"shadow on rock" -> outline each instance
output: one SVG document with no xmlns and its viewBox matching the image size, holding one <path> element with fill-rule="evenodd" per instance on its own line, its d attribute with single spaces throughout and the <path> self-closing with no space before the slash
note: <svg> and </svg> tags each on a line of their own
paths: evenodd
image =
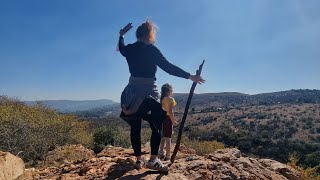
<svg viewBox="0 0 320 180">
<path fill-rule="evenodd" d="M 134 164 L 130 162 L 121 162 L 111 166 L 107 174 L 106 180 L 111 180 L 118 179 L 118 178 L 122 180 L 141 179 L 149 175 L 155 174 L 159 174 L 156 179 L 161 179 L 161 177 L 168 174 L 167 172 L 156 171 L 154 170 L 150 170 L 143 172 L 142 170 L 141 174 L 137 169 L 136 171 Z"/>
<path fill-rule="evenodd" d="M 107 174 L 106 180 L 113 180 L 121 177 L 128 172 L 134 170 L 135 168 L 133 164 L 132 163 L 124 162 L 122 163 L 118 163 L 111 166 Z"/>
<path fill-rule="evenodd" d="M 119 180 L 132 180 L 136 179 L 139 180 L 149 175 L 154 174 L 159 174 L 156 178 L 156 180 L 160 180 L 162 176 L 166 175 L 169 173 L 165 173 L 160 171 L 155 171 L 152 170 L 148 171 L 143 172 L 145 173 L 134 175 L 130 175 L 119 178 Z"/>
</svg>

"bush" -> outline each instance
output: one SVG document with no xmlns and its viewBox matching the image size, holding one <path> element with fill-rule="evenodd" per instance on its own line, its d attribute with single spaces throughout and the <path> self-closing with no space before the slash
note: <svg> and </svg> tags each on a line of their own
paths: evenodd
<svg viewBox="0 0 320 180">
<path fill-rule="evenodd" d="M 304 164 L 307 166 L 316 167 L 318 165 L 320 165 L 320 152 L 318 151 L 319 152 L 314 152 L 306 155 Z"/>
<path fill-rule="evenodd" d="M 301 179 L 302 180 L 320 180 L 320 176 L 317 172 L 317 168 L 318 169 L 320 165 L 317 166 L 312 168 L 309 167 L 305 169 L 297 165 L 298 161 L 299 161 L 300 157 L 297 153 L 290 153 L 288 159 L 288 165 L 292 167 L 300 173 Z"/>
<path fill-rule="evenodd" d="M 8 151 L 14 154 L 18 154 L 26 161 L 30 164 L 36 164 L 38 160 L 43 160 L 44 156 L 50 149 L 67 144 L 74 144 L 78 143 L 89 146 L 92 141 L 91 134 L 87 130 L 88 124 L 79 120 L 78 118 L 72 115 L 62 115 L 55 111 L 39 104 L 31 107 L 26 105 L 18 100 L 12 99 L 6 97 L 0 96 L 0 150 Z"/>
<path fill-rule="evenodd" d="M 112 126 L 102 126 L 96 130 L 93 136 L 94 140 L 94 147 L 93 149 L 95 153 L 98 153 L 102 151 L 105 146 L 110 145 L 115 146 L 119 146 L 127 148 L 130 146 L 130 137 L 128 133 L 122 132 L 117 128 Z"/>
<path fill-rule="evenodd" d="M 151 128 L 142 128 L 141 133 L 141 143 L 143 144 L 147 144 L 145 143 L 150 142 L 151 138 L 152 131 Z"/>
</svg>

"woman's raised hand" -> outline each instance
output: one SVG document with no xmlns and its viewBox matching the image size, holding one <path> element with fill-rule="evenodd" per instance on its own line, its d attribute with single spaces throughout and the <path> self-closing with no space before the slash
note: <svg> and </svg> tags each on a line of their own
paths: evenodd
<svg viewBox="0 0 320 180">
<path fill-rule="evenodd" d="M 205 80 L 199 75 L 190 75 L 189 79 L 193 81 L 194 82 L 201 84 L 205 82 Z"/>
<path fill-rule="evenodd" d="M 125 27 L 120 30 L 120 33 L 119 31 L 120 36 L 124 36 L 133 26 L 132 27 L 132 23 L 128 23 Z"/>
</svg>

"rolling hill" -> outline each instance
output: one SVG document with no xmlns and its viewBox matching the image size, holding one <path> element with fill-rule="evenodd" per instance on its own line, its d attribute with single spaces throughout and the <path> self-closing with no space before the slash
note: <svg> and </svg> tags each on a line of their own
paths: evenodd
<svg viewBox="0 0 320 180">
<path fill-rule="evenodd" d="M 235 107 L 255 106 L 262 105 L 290 104 L 300 104 L 304 103 L 319 104 L 320 102 L 320 90 L 307 90 L 292 90 L 269 93 L 265 93 L 253 95 L 251 95 L 235 92 L 211 93 L 198 94 L 194 94 L 190 108 L 190 110 L 207 112 L 212 111 L 218 108 Z M 116 103 L 90 109 L 77 111 L 76 114 L 81 116 L 88 117 L 104 117 L 109 114 L 114 114 L 118 115 L 121 111 L 119 103 Z M 175 110 L 178 113 L 183 113 L 185 105 L 188 97 L 188 93 L 175 93 L 174 97 L 177 102 L 177 106 Z"/>
<path fill-rule="evenodd" d="M 79 101 L 75 100 L 52 100 L 32 101 L 26 101 L 24 102 L 28 105 L 35 105 L 38 103 L 42 104 L 51 108 L 58 110 L 59 112 L 66 113 L 76 112 L 81 111 L 85 111 L 97 108 L 104 107 L 111 105 L 117 104 L 117 103 L 111 100 L 106 99 L 103 99 L 99 100 L 83 100 Z"/>
<path fill-rule="evenodd" d="M 320 90 L 290 90 L 286 91 L 251 95 L 233 92 L 199 94 L 195 94 L 191 104 L 185 127 L 184 135 L 188 136 L 189 139 L 195 139 L 201 141 L 212 141 L 216 140 L 230 147 L 238 147 L 243 153 L 253 156 L 273 158 L 282 162 L 286 162 L 289 154 L 296 153 L 300 156 L 299 163 L 306 167 L 311 166 L 313 167 L 320 163 Z M 121 106 L 117 105 L 110 109 L 110 107 L 99 108 L 94 111 L 87 111 L 83 114 L 86 118 L 93 116 L 97 119 L 91 119 L 90 121 L 107 125 L 111 123 L 116 123 L 128 128 L 127 124 L 118 118 Z M 176 118 L 180 121 L 183 113 L 188 94 L 173 94 L 178 104 L 175 110 Z M 106 112 L 114 112 L 106 117 Z M 179 129 L 175 127 L 175 132 Z"/>
</svg>

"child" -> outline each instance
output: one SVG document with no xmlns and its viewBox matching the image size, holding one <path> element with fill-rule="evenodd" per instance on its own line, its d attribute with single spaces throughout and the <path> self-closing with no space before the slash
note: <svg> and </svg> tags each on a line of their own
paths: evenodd
<svg viewBox="0 0 320 180">
<path fill-rule="evenodd" d="M 159 155 L 160 159 L 164 159 L 165 161 L 170 160 L 171 139 L 172 138 L 173 130 L 173 125 L 176 126 L 177 122 L 174 117 L 173 113 L 173 109 L 176 105 L 176 102 L 172 96 L 173 94 L 173 89 L 171 85 L 167 83 L 162 86 L 161 91 L 161 100 L 162 108 L 167 112 L 167 116 L 166 118 L 163 122 L 162 132 L 162 136 L 159 151 Z M 166 156 L 164 156 L 163 149 L 164 149 L 164 145 L 166 145 Z"/>
</svg>

